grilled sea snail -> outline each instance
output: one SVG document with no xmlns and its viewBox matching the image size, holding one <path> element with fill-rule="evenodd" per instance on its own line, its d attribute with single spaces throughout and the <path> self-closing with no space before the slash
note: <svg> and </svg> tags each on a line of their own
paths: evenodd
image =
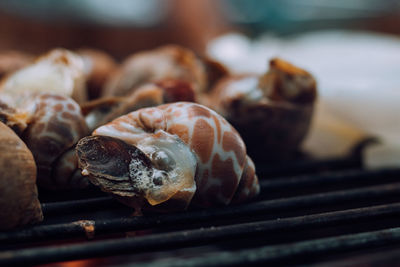
<svg viewBox="0 0 400 267">
<path fill-rule="evenodd" d="M 208 101 L 204 103 L 226 118 L 240 133 L 247 146 L 249 155 L 258 161 L 284 159 L 290 158 L 296 151 L 309 130 L 315 101 L 317 93 L 315 80 L 309 73 L 280 59 L 272 59 L 270 63 L 270 70 L 264 75 L 260 77 L 256 75 L 247 74 L 232 76 L 222 79 L 211 92 Z"/>
<path fill-rule="evenodd" d="M 0 230 L 4 230 L 27 224 L 40 222 L 43 218 L 40 204 L 37 197 L 36 178 L 36 166 L 32 154 L 21 139 L 8 127 L 0 121 L 0 152 L 1 150 L 0 160 Z"/>
<path fill-rule="evenodd" d="M 184 101 L 195 102 L 195 93 L 190 84 L 182 81 L 169 79 L 151 83 L 144 84 L 125 97 L 105 97 L 92 101 L 86 103 L 81 106 L 83 112 L 86 117 L 86 121 L 91 131 L 100 126 L 109 122 L 118 117 L 141 108 L 157 106 L 163 104 Z"/>
<path fill-rule="evenodd" d="M 112 76 L 106 84 L 103 91 L 103 96 L 123 96 L 129 94 L 139 86 L 146 83 L 169 79 L 180 80 L 188 83 L 194 88 L 196 92 L 205 92 L 207 85 L 207 75 L 205 66 L 199 58 L 191 51 L 183 47 L 172 45 L 168 45 L 153 50 L 136 53 L 126 59 L 121 66 Z"/>
<path fill-rule="evenodd" d="M 78 104 L 70 98 L 63 96 L 52 94 L 42 93 L 32 97 L 27 106 L 31 115 L 27 129 L 23 132 L 22 137 L 34 155 L 38 170 L 38 184 L 47 188 L 54 189 L 76 188 L 87 186 L 87 181 L 79 174 L 77 166 L 77 159 L 74 152 L 74 146 L 79 139 L 89 134 L 87 126 Z"/>
<path fill-rule="evenodd" d="M 0 118 L 18 133 L 31 151 L 36 161 L 38 176 L 38 185 L 53 189 L 61 189 L 87 186 L 87 180 L 81 176 L 77 168 L 77 159 L 74 152 L 74 146 L 78 140 L 89 133 L 86 123 L 79 106 L 70 96 L 82 102 L 86 99 L 85 84 L 85 75 L 83 61 L 81 57 L 65 49 L 55 49 L 38 59 L 35 63 L 20 70 L 3 80 L 0 89 Z"/>
<path fill-rule="evenodd" d="M 191 203 L 202 206 L 225 205 L 234 202 L 239 202 L 256 195 L 260 191 L 254 165 L 247 155 L 244 143 L 234 128 L 224 119 L 212 110 L 198 104 L 185 102 L 179 102 L 139 110 L 118 118 L 111 122 L 96 129 L 91 136 L 81 139 L 77 145 L 77 152 L 83 175 L 87 175 L 92 183 L 115 196 L 121 201 L 137 210 L 146 205 L 162 205 L 175 208 L 184 209 Z"/>
<path fill-rule="evenodd" d="M 79 103 L 87 100 L 85 84 L 85 71 L 83 59 L 76 54 L 64 49 L 54 49 L 37 59 L 34 64 L 30 65 L 19 70 L 4 79 L 0 87 L 0 91 L 3 95 L 7 94 L 9 98 L 7 102 L 18 102 L 24 94 L 30 94 L 34 92 L 44 92 L 58 94 L 71 97 Z"/>
<path fill-rule="evenodd" d="M 1 102 L 2 95 L 0 91 L 0 119 L 19 134 L 30 150 L 31 150 L 36 162 L 38 175 L 37 178 L 39 185 L 50 189 L 57 189 L 78 188 L 85 187 L 88 183 L 87 179 L 81 176 L 78 168 L 76 156 L 74 150 L 74 145 L 83 137 L 89 134 L 89 131 L 79 106 L 75 101 L 68 97 L 55 94 L 43 93 L 32 93 L 29 97 L 27 94 L 19 101 L 17 107 L 11 107 Z"/>
</svg>

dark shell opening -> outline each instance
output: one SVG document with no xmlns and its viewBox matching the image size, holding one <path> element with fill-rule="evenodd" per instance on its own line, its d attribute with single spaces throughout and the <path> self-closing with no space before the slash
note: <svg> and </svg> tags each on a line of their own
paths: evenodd
<svg viewBox="0 0 400 267">
<path fill-rule="evenodd" d="M 147 173 L 151 173 L 152 169 L 151 161 L 140 149 L 121 140 L 112 137 L 104 136 L 89 136 L 80 140 L 76 147 L 80 167 L 88 174 L 90 179 L 94 184 L 98 185 L 105 191 L 116 193 L 116 191 L 122 191 L 139 193 L 143 191 L 143 183 L 138 179 L 141 174 Z M 132 168 L 132 162 L 134 159 L 135 165 L 134 171 Z"/>
</svg>

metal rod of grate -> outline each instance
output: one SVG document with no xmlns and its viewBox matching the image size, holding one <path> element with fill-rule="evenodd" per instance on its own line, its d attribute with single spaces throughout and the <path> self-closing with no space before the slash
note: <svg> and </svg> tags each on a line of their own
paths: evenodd
<svg viewBox="0 0 400 267">
<path fill-rule="evenodd" d="M 334 205 L 352 203 L 360 200 L 385 198 L 398 196 L 400 191 L 400 183 L 393 184 L 389 184 L 350 190 L 346 190 L 281 199 L 262 201 L 235 206 L 170 214 L 127 218 L 117 218 L 92 221 L 84 220 L 68 223 L 49 225 L 40 225 L 18 230 L 6 232 L 0 232 L 0 243 L 5 242 L 8 244 L 19 242 L 34 241 L 45 239 L 56 239 L 69 237 L 87 236 L 87 225 L 92 225 L 95 229 L 96 234 L 125 231 L 146 229 L 159 226 L 165 226 L 184 225 L 207 222 L 212 217 L 214 221 L 219 220 L 228 220 L 247 217 L 252 220 L 254 215 L 273 213 L 277 214 L 283 211 L 297 210 L 313 207 Z"/>
<path fill-rule="evenodd" d="M 107 241 L 99 241 L 82 244 L 67 245 L 54 247 L 54 246 L 35 248 L 31 248 L 14 251 L 6 251 L 0 252 L 0 265 L 20 264 L 25 262 L 29 262 L 35 264 L 94 257 L 103 256 L 114 255 L 147 251 L 153 251 L 159 249 L 183 247 L 188 245 L 193 246 L 220 240 L 234 240 L 251 234 L 272 233 L 276 233 L 280 231 L 313 229 L 317 227 L 324 227 L 333 225 L 344 224 L 376 218 L 380 218 L 388 215 L 393 216 L 400 216 L 400 203 L 395 204 L 385 205 L 317 214 L 288 218 L 223 226 L 156 234 L 141 237 L 116 239 Z M 396 232 L 396 240 L 400 242 L 400 228 Z M 386 236 L 381 236 L 382 240 L 386 240 Z M 377 233 L 372 233 L 369 235 L 374 235 Z"/>
<path fill-rule="evenodd" d="M 134 265 L 144 267 L 148 266 L 167 267 L 191 266 L 196 267 L 205 266 L 209 267 L 214 266 L 245 266 L 251 264 L 258 264 L 272 262 L 277 262 L 290 259 L 293 261 L 297 258 L 306 256 L 311 257 L 318 255 L 348 251 L 353 251 L 358 249 L 369 248 L 396 243 L 400 243 L 400 227 L 371 232 L 345 235 L 300 242 L 289 244 L 270 246 L 265 246 L 253 249 L 247 249 L 231 252 L 210 253 L 199 257 L 188 259 L 179 259 L 156 261 L 149 264 L 136 264 Z"/>
<path fill-rule="evenodd" d="M 294 188 L 307 188 L 312 186 L 320 188 L 321 186 L 340 185 L 346 186 L 351 183 L 357 183 L 358 186 L 368 182 L 379 183 L 384 183 L 388 181 L 395 182 L 400 178 L 400 168 L 387 168 L 383 169 L 367 170 L 362 169 L 352 170 L 338 171 L 320 174 L 306 175 L 300 175 L 288 177 L 269 179 L 261 179 L 260 182 L 262 192 L 270 192 L 286 190 Z"/>
<path fill-rule="evenodd" d="M 304 160 L 300 160 L 288 163 L 268 165 L 264 164 L 257 164 L 257 173 L 263 175 L 273 176 L 294 175 L 309 173 L 318 172 L 322 170 L 340 170 L 360 168 L 362 167 L 362 160 L 359 154 L 354 156 L 343 158 L 335 158 L 320 160 L 309 160 L 311 159 Z"/>
</svg>

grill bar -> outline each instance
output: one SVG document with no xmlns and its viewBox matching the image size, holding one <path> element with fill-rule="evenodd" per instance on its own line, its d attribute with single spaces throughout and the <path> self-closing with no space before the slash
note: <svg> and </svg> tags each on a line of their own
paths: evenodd
<svg viewBox="0 0 400 267">
<path fill-rule="evenodd" d="M 359 186 L 360 184 L 370 182 L 377 183 L 394 182 L 400 178 L 400 168 L 390 168 L 386 169 L 366 170 L 349 170 L 338 172 L 334 172 L 321 174 L 311 175 L 296 176 L 271 179 L 261 179 L 260 182 L 262 192 L 272 192 L 289 190 L 295 188 L 317 187 L 341 184 L 344 186 L 348 186 L 348 184 L 355 183 Z"/>
<path fill-rule="evenodd" d="M 244 266 L 250 264 L 273 262 L 288 260 L 294 260 L 299 258 L 310 257 L 332 253 L 345 252 L 351 250 L 353 251 L 359 249 L 376 247 L 389 244 L 400 243 L 400 228 L 391 228 L 372 232 L 353 234 L 307 241 L 290 244 L 271 246 L 266 246 L 254 249 L 247 249 L 239 251 L 231 252 L 212 253 L 195 258 L 189 259 L 176 259 L 169 261 L 157 261 L 150 264 L 138 264 L 134 266 L 159 266 L 157 267 L 180 266 Z"/>
<path fill-rule="evenodd" d="M 325 213 L 266 221 L 207 228 L 201 229 L 180 231 L 168 233 L 156 234 L 140 237 L 119 239 L 107 241 L 98 241 L 89 243 L 55 247 L 49 247 L 26 249 L 15 251 L 6 251 L 0 253 L 0 265 L 11 264 L 20 264 L 25 262 L 29 262 L 33 264 L 45 263 L 54 261 L 78 259 L 102 255 L 103 256 L 127 253 L 132 253 L 146 251 L 152 251 L 160 249 L 199 245 L 209 242 L 221 240 L 234 240 L 245 236 L 257 234 L 274 233 L 281 231 L 314 229 L 317 227 L 324 227 L 332 225 L 354 223 L 368 219 L 379 218 L 389 215 L 396 216 L 400 216 L 400 203 L 395 204 L 376 206 L 372 207 Z M 379 236 L 382 243 L 386 241 L 387 236 L 380 236 L 376 233 L 371 233 L 367 236 L 377 241 Z M 400 241 L 400 228 L 392 231 L 396 234 L 393 236 L 395 241 Z"/>
<path fill-rule="evenodd" d="M 341 170 L 361 168 L 362 166 L 362 159 L 360 155 L 354 155 L 354 156 L 343 158 L 337 158 L 313 160 L 311 159 L 304 160 L 292 161 L 288 163 L 268 165 L 264 164 L 258 164 L 256 161 L 257 171 L 258 174 L 264 176 L 280 176 L 295 175 L 319 172 L 329 170 L 334 170 L 336 171 Z M 355 154 L 359 154 L 358 152 Z"/>
<path fill-rule="evenodd" d="M 396 182 L 400 177 L 400 168 L 387 168 L 389 169 L 366 170 L 349 170 L 338 172 L 334 172 L 322 174 L 298 176 L 287 177 L 271 179 L 264 179 L 260 180 L 261 192 L 264 194 L 282 192 L 289 192 L 293 190 L 299 191 L 305 189 L 316 188 L 320 190 L 325 187 L 336 186 L 348 187 L 352 184 L 357 185 L 358 188 L 364 184 L 382 184 L 390 182 Z"/>
<path fill-rule="evenodd" d="M 255 215 L 269 214 L 279 214 L 280 212 L 324 206 L 353 203 L 360 200 L 378 200 L 382 198 L 394 197 L 399 196 L 400 188 L 400 183 L 389 184 L 364 188 L 360 189 L 347 190 L 303 196 L 281 199 L 262 201 L 235 206 L 226 207 L 215 209 L 202 210 L 154 216 L 146 216 L 140 217 L 108 219 L 92 221 L 79 221 L 70 223 L 49 225 L 44 225 L 34 226 L 30 228 L 0 233 L 0 243 L 4 242 L 10 243 L 40 240 L 44 238 L 51 239 L 81 236 L 85 237 L 88 234 L 86 225 L 94 225 L 96 234 L 134 230 L 145 229 L 160 226 L 164 226 L 187 225 L 195 223 L 207 222 L 211 217 L 214 220 L 230 220 L 238 218 L 243 218 L 247 216 L 251 221 Z"/>
</svg>

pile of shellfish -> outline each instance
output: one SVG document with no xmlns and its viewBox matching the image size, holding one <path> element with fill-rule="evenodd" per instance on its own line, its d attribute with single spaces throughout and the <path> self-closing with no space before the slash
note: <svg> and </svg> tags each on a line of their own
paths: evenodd
<svg viewBox="0 0 400 267">
<path fill-rule="evenodd" d="M 198 55 L 180 46 L 170 45 L 133 54 L 119 64 L 104 52 L 90 49 L 71 51 L 64 49 L 55 49 L 37 58 L 17 52 L 0 54 L 0 144 L 1 148 L 0 165 L 0 229 L 8 229 L 30 223 L 38 223 L 43 219 L 36 186 L 51 190 L 82 189 L 92 184 L 134 209 L 136 216 L 149 209 L 164 211 L 184 210 L 190 205 L 205 207 L 243 202 L 256 196 L 260 191 L 254 162 L 273 161 L 290 158 L 296 153 L 309 128 L 317 93 L 315 80 L 308 72 L 278 58 L 270 60 L 269 70 L 263 75 L 233 73 L 220 63 Z"/>
</svg>

